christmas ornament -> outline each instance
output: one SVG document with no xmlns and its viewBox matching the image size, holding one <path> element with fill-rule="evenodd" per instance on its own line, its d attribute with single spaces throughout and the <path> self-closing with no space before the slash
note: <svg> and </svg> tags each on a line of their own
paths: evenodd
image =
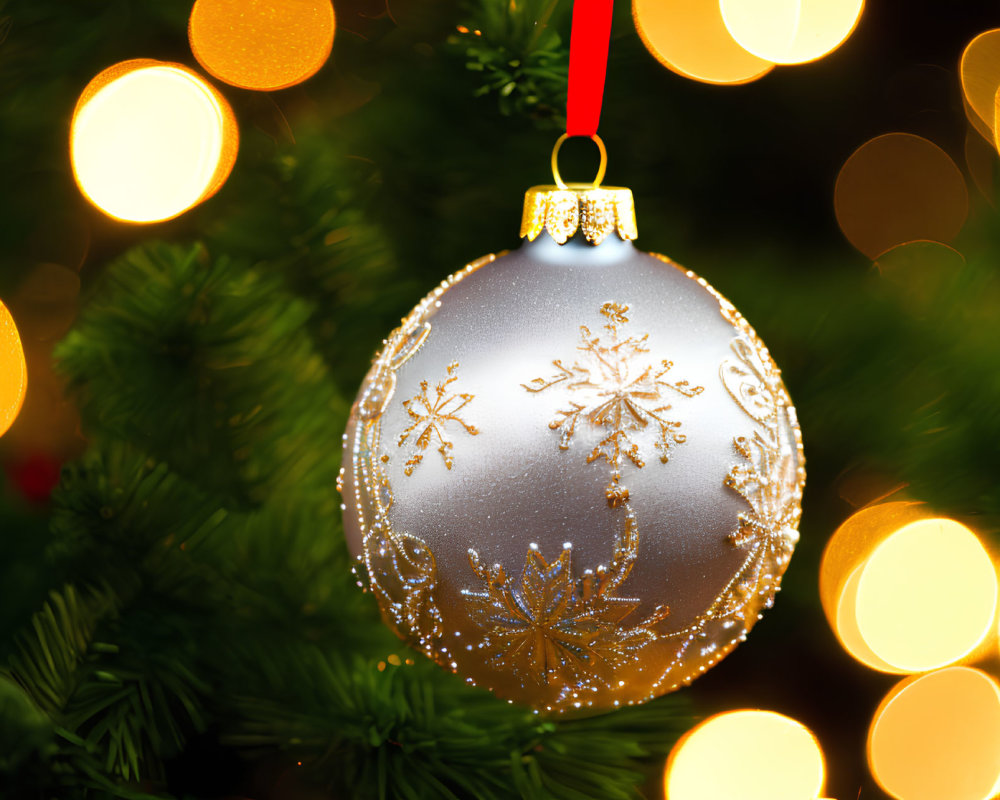
<svg viewBox="0 0 1000 800">
<path fill-rule="evenodd" d="M 737 310 L 706 283 L 663 257 L 638 252 L 630 190 L 558 185 L 528 190 L 520 250 L 479 260 L 449 278 L 419 304 L 387 341 L 362 387 L 346 434 L 343 482 L 346 533 L 390 624 L 429 656 L 498 694 L 546 709 L 605 707 L 641 701 L 691 681 L 740 642 L 774 595 L 796 539 L 804 472 L 800 438 L 794 410 L 767 349 Z"/>
<path fill-rule="evenodd" d="M 554 713 L 638 703 L 688 683 L 731 651 L 771 602 L 796 541 L 804 473 L 799 427 L 777 367 L 746 319 L 707 283 L 666 258 L 637 251 L 633 199 L 629 189 L 600 187 L 606 158 L 602 141 L 592 134 L 603 158 L 594 184 L 565 184 L 558 173 L 559 140 L 552 156 L 555 185 L 533 187 L 526 194 L 519 250 L 477 260 L 439 284 L 389 336 L 362 385 L 348 424 L 341 477 L 346 537 L 391 628 L 437 662 L 503 697 Z M 600 106 L 570 92 L 570 134 L 596 128 Z M 572 90 L 578 32 L 575 19 L 569 78 Z"/>
<path fill-rule="evenodd" d="M 59 459 L 43 452 L 31 452 L 24 454 L 18 454 L 4 464 L 4 471 L 9 482 L 18 489 L 22 497 L 33 504 L 41 504 L 47 502 L 60 479 L 62 463 Z"/>
</svg>

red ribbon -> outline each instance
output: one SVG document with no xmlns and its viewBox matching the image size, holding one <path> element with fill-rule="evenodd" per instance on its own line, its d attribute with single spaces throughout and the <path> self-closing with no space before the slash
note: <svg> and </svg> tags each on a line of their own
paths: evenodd
<svg viewBox="0 0 1000 800">
<path fill-rule="evenodd" d="M 572 22 L 568 84 L 567 111 L 567 135 L 572 136 L 592 136 L 597 133 L 603 99 L 612 18 L 613 0 L 575 0 Z"/>
</svg>

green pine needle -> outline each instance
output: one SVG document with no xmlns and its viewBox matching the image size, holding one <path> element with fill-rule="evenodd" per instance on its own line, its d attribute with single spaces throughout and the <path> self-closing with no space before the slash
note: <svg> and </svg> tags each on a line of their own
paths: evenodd
<svg viewBox="0 0 1000 800">
<path fill-rule="evenodd" d="M 133 250 L 111 265 L 78 324 L 59 347 L 58 356 L 87 425 L 136 444 L 184 475 L 240 506 L 256 506 L 274 494 L 333 485 L 339 463 L 340 436 L 347 409 L 303 327 L 310 317 L 309 305 L 285 291 L 281 278 L 252 270 L 225 257 L 211 258 L 203 248 L 150 244 Z"/>
</svg>

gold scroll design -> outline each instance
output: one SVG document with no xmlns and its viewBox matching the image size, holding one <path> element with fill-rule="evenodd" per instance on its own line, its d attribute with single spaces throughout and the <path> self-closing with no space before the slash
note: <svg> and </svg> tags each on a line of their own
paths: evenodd
<svg viewBox="0 0 1000 800">
<path fill-rule="evenodd" d="M 534 241 L 545 229 L 558 244 L 563 244 L 581 230 L 589 244 L 598 245 L 614 231 L 621 239 L 630 241 L 638 238 L 632 193 L 627 189 L 602 188 L 585 190 L 563 189 L 552 187 L 533 187 L 526 194 L 521 227 L 521 237 Z"/>
<path fill-rule="evenodd" d="M 627 305 L 608 301 L 599 310 L 606 320 L 605 335 L 595 335 L 586 324 L 581 326 L 576 360 L 569 367 L 559 359 L 552 361 L 558 372 L 550 378 L 539 377 L 521 386 L 531 393 L 542 393 L 559 385 L 566 393 L 566 408 L 560 409 L 548 427 L 560 433 L 559 448 L 569 450 L 579 424 L 583 421 L 606 434 L 587 456 L 587 464 L 603 458 L 611 468 L 611 481 L 606 490 L 607 503 L 614 509 L 628 501 L 629 491 L 621 485 L 622 469 L 627 461 L 640 470 L 646 464 L 635 435 L 650 427 L 656 432 L 654 447 L 662 464 L 668 463 L 671 448 L 686 441 L 680 422 L 668 419 L 665 413 L 672 409 L 668 393 L 690 398 L 702 393 L 703 387 L 693 386 L 686 380 L 671 382 L 665 378 L 674 365 L 668 360 L 653 361 L 649 359 L 648 335 L 624 335 L 629 322 Z"/>
<path fill-rule="evenodd" d="M 396 390 L 396 371 L 417 352 L 430 334 L 432 317 L 442 294 L 469 274 L 496 259 L 489 255 L 470 264 L 444 281 L 421 301 L 386 340 L 363 384 L 355 415 L 360 430 L 356 433 L 352 464 L 355 493 L 354 502 L 363 537 L 363 562 L 368 576 L 368 588 L 372 591 L 387 622 L 399 636 L 441 663 L 450 663 L 450 656 L 441 642 L 444 632 L 440 609 L 435 597 L 437 586 L 437 566 L 433 552 L 422 539 L 394 528 L 389 517 L 394 495 L 385 468 L 389 456 L 382 454 L 382 416 Z"/>
<path fill-rule="evenodd" d="M 570 542 L 553 562 L 546 559 L 536 544 L 530 545 L 520 579 L 512 579 L 500 564 L 487 566 L 475 550 L 468 550 L 472 571 L 482 580 L 486 590 L 479 593 L 463 590 L 473 616 L 486 631 L 480 643 L 492 667 L 538 685 L 552 685 L 565 690 L 579 690 L 605 684 L 618 669 L 637 660 L 639 650 L 660 637 L 654 626 L 669 615 L 669 608 L 661 606 L 641 622 L 630 624 L 625 621 L 640 605 L 639 599 L 617 597 L 617 592 L 628 577 L 638 554 L 638 528 L 633 510 L 626 508 L 623 528 L 616 537 L 611 563 L 574 577 Z"/>
<path fill-rule="evenodd" d="M 663 256 L 651 254 L 695 280 L 718 300 L 721 315 L 739 331 L 730 344 L 731 354 L 720 364 L 720 379 L 732 398 L 755 424 L 752 437 L 734 436 L 734 448 L 744 461 L 732 467 L 723 482 L 739 494 L 750 509 L 739 514 L 737 528 L 728 538 L 731 544 L 748 552 L 739 569 L 705 612 L 684 629 L 671 633 L 669 638 L 681 639 L 674 657 L 657 682 L 656 688 L 672 680 L 668 690 L 689 682 L 729 653 L 755 624 L 762 610 L 771 605 L 798 537 L 802 492 L 805 481 L 804 453 L 796 413 L 781 379 L 780 371 L 761 339 L 739 311 L 706 281 Z"/>
<path fill-rule="evenodd" d="M 734 437 L 734 448 L 743 461 L 733 466 L 724 480 L 726 486 L 736 491 L 749 507 L 738 516 L 737 528 L 728 538 L 732 545 L 748 552 L 733 588 L 722 596 L 721 614 L 740 617 L 749 630 L 763 607 L 770 607 L 798 539 L 805 474 L 799 426 L 779 369 L 755 331 L 730 302 L 719 296 L 721 313 L 740 333 L 731 343 L 732 355 L 720 365 L 720 377 L 728 393 L 755 425 L 752 435 Z"/>
</svg>

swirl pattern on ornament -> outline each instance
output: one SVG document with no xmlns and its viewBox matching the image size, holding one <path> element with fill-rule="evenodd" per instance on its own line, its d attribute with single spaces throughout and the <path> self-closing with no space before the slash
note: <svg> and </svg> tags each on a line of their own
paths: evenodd
<svg viewBox="0 0 1000 800">
<path fill-rule="evenodd" d="M 435 596 L 437 585 L 437 565 L 432 551 L 422 539 L 393 528 L 388 517 L 394 494 L 384 468 L 389 456 L 381 454 L 381 418 L 395 391 L 397 370 L 419 350 L 430 334 L 432 317 L 440 297 L 453 285 L 496 258 L 488 255 L 473 262 L 444 281 L 421 301 L 388 338 L 365 380 L 355 411 L 360 429 L 354 440 L 352 458 L 353 511 L 363 532 L 363 553 L 359 559 L 364 565 L 367 576 L 367 586 L 374 595 L 387 621 L 397 634 L 439 662 L 450 663 L 450 653 L 441 643 L 444 632 L 441 615 Z M 425 425 L 433 424 L 441 441 L 439 449 L 449 468 L 449 455 L 441 426 L 456 415 L 472 397 L 448 411 L 452 399 L 439 397 L 437 403 L 428 399 Z M 449 377 L 435 388 L 441 396 L 447 394 L 447 386 L 457 377 L 449 367 Z M 411 459 L 408 476 L 420 460 Z M 343 490 L 344 469 L 337 485 Z M 418 447 L 423 434 L 417 434 Z"/>
<path fill-rule="evenodd" d="M 721 314 L 738 332 L 731 345 L 733 355 L 720 365 L 720 380 L 734 401 L 758 426 L 752 438 L 734 437 L 734 450 L 744 459 L 727 473 L 723 483 L 742 497 L 751 509 L 739 515 L 737 529 L 727 538 L 733 546 L 746 549 L 748 554 L 741 567 L 705 613 L 697 617 L 690 626 L 671 635 L 681 640 L 675 656 L 655 685 L 656 690 L 665 685 L 671 690 L 688 683 L 733 650 L 758 620 L 763 609 L 771 606 L 799 535 L 797 529 L 801 514 L 801 497 L 805 482 L 804 451 L 796 413 L 782 381 L 780 371 L 762 340 L 736 308 L 706 281 L 688 270 L 686 274 L 717 299 Z M 654 252 L 653 256 L 677 268 L 671 260 Z"/>
</svg>

